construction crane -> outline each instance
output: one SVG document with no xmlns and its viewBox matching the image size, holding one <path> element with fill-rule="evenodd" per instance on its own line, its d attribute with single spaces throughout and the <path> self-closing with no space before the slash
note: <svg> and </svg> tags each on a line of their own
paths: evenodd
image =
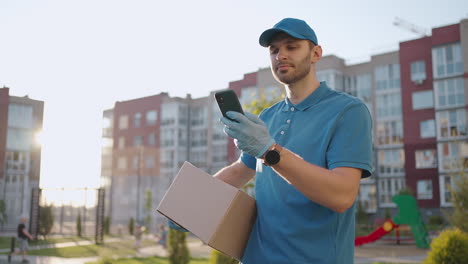
<svg viewBox="0 0 468 264">
<path fill-rule="evenodd" d="M 393 23 L 393 25 L 404 28 L 405 29 L 411 32 L 419 35 L 422 37 L 429 36 L 426 29 L 415 25 L 405 20 L 398 17 L 395 17 L 395 19 Z"/>
</svg>

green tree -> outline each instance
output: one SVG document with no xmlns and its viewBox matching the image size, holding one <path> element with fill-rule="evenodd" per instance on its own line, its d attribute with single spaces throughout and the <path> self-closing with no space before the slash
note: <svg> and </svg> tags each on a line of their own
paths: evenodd
<svg viewBox="0 0 468 264">
<path fill-rule="evenodd" d="M 453 205 L 453 211 L 445 211 L 446 218 L 447 218 L 451 225 L 465 232 L 468 232 L 468 172 L 467 174 L 468 166 L 468 160 L 466 157 L 466 155 L 460 154 L 460 157 L 450 163 L 451 167 L 449 169 L 453 172 L 449 174 L 453 183 L 452 185 L 448 187 L 450 194 L 449 198 Z M 459 141 L 455 141 L 458 145 L 461 150 L 463 144 L 467 144 Z"/>
<path fill-rule="evenodd" d="M 106 216 L 104 220 L 104 233 L 105 235 L 109 235 L 110 233 L 110 229 L 111 221 L 110 216 Z"/>
<path fill-rule="evenodd" d="M 448 218 L 452 225 L 458 228 L 463 231 L 468 233 L 468 179 L 467 175 L 463 174 L 458 177 L 452 177 L 455 181 L 455 188 L 450 188 L 451 194 L 451 200 L 453 204 L 453 213 L 448 215 Z"/>
<path fill-rule="evenodd" d="M 190 259 L 190 254 L 187 247 L 186 242 L 186 232 L 180 231 L 174 229 L 170 229 L 169 232 L 168 241 L 169 263 L 172 264 L 185 264 L 189 263 Z"/>
<path fill-rule="evenodd" d="M 6 205 L 4 200 L 0 200 L 0 226 L 3 226 L 7 219 L 6 209 Z"/>
<path fill-rule="evenodd" d="M 39 234 L 46 238 L 50 233 L 54 224 L 53 205 L 51 204 L 47 206 L 42 206 L 40 207 L 39 218 Z"/>
<path fill-rule="evenodd" d="M 134 231 L 135 221 L 133 217 L 131 217 L 129 221 L 128 228 L 129 234 L 132 235 L 134 234 Z"/>
<path fill-rule="evenodd" d="M 236 260 L 216 250 L 212 250 L 210 257 L 209 264 L 237 264 L 240 263 Z"/>
<path fill-rule="evenodd" d="M 274 95 L 270 101 L 265 94 L 261 93 L 259 98 L 258 100 L 254 100 L 248 104 L 243 105 L 243 108 L 248 112 L 258 115 L 265 109 L 280 101 L 284 99 L 284 95 L 283 93 L 279 95 L 275 96 Z"/>
<path fill-rule="evenodd" d="M 150 232 L 149 231 L 151 225 L 151 221 L 152 203 L 152 191 L 150 190 L 146 190 L 145 195 L 145 214 L 146 214 L 145 218 L 145 222 L 147 227 L 146 232 Z"/>
<path fill-rule="evenodd" d="M 81 213 L 79 212 L 77 217 L 76 224 L 77 236 L 80 237 L 82 236 L 82 228 Z"/>
</svg>

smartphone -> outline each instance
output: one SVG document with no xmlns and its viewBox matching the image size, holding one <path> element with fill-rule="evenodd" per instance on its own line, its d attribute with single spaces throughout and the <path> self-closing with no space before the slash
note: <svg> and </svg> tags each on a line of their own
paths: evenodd
<svg viewBox="0 0 468 264">
<path fill-rule="evenodd" d="M 220 110 L 223 116 L 233 121 L 235 121 L 226 116 L 226 112 L 231 111 L 240 112 L 238 113 L 244 114 L 242 107 L 236 94 L 234 90 L 228 89 L 227 90 L 223 90 L 215 93 L 215 95 L 214 95 Z"/>
</svg>

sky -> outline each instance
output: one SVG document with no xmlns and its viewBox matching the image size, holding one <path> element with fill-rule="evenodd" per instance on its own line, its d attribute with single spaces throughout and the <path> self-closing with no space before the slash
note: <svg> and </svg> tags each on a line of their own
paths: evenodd
<svg viewBox="0 0 468 264">
<path fill-rule="evenodd" d="M 417 34 L 392 24 L 397 16 L 431 32 L 431 28 L 458 23 L 462 19 L 468 19 L 468 0 L 387 1 L 369 0 L 350 1 L 278 0 L 202 0 L 198 1 L 184 0 L 163 1 L 151 0 L 0 0 L 0 87 L 9 87 L 12 96 L 25 96 L 45 102 L 44 122 L 41 136 L 42 152 L 41 187 L 95 187 L 99 186 L 102 111 L 113 107 L 116 102 L 167 92 L 172 96 L 184 97 L 189 93 L 195 98 L 208 96 L 210 91 L 227 88 L 230 81 L 242 79 L 243 75 L 269 66 L 268 51 L 257 44 L 259 35 L 284 17 L 302 18 L 314 28 L 325 55 L 335 54 L 351 64 L 366 61 L 374 54 L 397 50 L 399 42 L 419 38 Z"/>
</svg>

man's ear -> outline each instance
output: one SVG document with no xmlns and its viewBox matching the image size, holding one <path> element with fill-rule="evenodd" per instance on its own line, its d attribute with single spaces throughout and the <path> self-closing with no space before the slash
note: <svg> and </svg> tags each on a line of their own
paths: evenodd
<svg viewBox="0 0 468 264">
<path fill-rule="evenodd" d="M 323 51 L 321 46 L 319 45 L 315 45 L 312 50 L 311 63 L 317 63 L 322 57 L 322 55 Z"/>
</svg>

